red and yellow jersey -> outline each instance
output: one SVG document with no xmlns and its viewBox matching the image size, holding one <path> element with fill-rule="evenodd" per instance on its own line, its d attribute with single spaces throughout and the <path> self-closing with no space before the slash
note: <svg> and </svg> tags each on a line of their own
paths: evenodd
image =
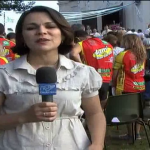
<svg viewBox="0 0 150 150">
<path fill-rule="evenodd" d="M 88 65 L 94 67 L 101 76 L 102 76 L 103 82 L 109 83 L 111 81 L 112 77 L 113 59 L 113 48 L 110 44 L 105 41 L 103 41 L 98 38 L 90 38 L 85 40 L 81 42 L 79 42 L 79 43 L 82 49 L 81 56 L 82 61 L 83 63 Z"/>
<path fill-rule="evenodd" d="M 4 64 L 8 63 L 8 60 L 4 57 L 0 57 L 0 65 L 4 65 Z"/>
<path fill-rule="evenodd" d="M 117 78 L 116 89 L 116 94 L 119 95 L 123 93 L 121 92 L 127 92 L 134 93 L 144 91 L 145 89 L 144 74 L 145 70 L 144 61 L 143 64 L 137 64 L 136 61 L 135 56 L 131 51 L 127 50 L 122 52 L 118 55 L 116 56 L 115 60 L 114 69 L 120 70 L 119 71 Z"/>
<path fill-rule="evenodd" d="M 16 58 L 14 53 L 12 52 L 11 48 L 15 46 L 15 43 L 11 41 L 4 38 L 5 37 L 0 37 L 0 44 L 2 44 L 4 53 L 5 53 L 5 57 L 9 60 L 8 61 L 16 60 L 14 59 Z"/>
</svg>

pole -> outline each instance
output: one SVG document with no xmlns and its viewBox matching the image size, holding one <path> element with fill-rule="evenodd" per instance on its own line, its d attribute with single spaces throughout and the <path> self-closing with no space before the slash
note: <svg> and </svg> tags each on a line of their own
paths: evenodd
<svg viewBox="0 0 150 150">
<path fill-rule="evenodd" d="M 4 29 L 5 27 L 5 10 L 4 12 Z"/>
</svg>

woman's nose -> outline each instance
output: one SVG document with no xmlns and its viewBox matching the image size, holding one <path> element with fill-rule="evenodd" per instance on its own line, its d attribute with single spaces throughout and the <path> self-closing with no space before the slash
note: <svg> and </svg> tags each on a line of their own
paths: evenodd
<svg viewBox="0 0 150 150">
<path fill-rule="evenodd" d="M 40 26 L 39 27 L 37 31 L 37 34 L 41 34 L 39 35 L 46 34 L 47 33 L 47 29 L 43 26 L 42 25 Z"/>
</svg>

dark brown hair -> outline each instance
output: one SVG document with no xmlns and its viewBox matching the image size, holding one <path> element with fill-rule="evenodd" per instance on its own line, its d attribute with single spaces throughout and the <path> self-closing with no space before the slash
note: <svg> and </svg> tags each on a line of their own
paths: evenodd
<svg viewBox="0 0 150 150">
<path fill-rule="evenodd" d="M 141 64 L 145 61 L 147 56 L 146 54 L 146 50 L 141 39 L 140 38 L 140 37 L 134 34 L 126 34 L 128 35 L 124 35 L 121 43 L 122 47 L 126 49 L 124 50 L 130 50 L 135 56 L 137 63 L 137 64 Z"/>
<path fill-rule="evenodd" d="M 15 39 L 16 38 L 16 34 L 13 32 L 11 32 L 7 34 L 7 38 L 8 40 Z"/>
<path fill-rule="evenodd" d="M 77 43 L 82 41 L 82 39 L 86 39 L 88 35 L 86 31 L 82 30 L 78 30 L 74 32 L 74 42 Z"/>
<path fill-rule="evenodd" d="M 74 35 L 73 37 L 73 32 L 69 24 L 65 18 L 57 11 L 51 8 L 43 6 L 36 6 L 23 13 L 18 21 L 17 25 L 16 26 L 16 45 L 13 49 L 13 52 L 18 54 L 19 55 L 24 55 L 29 53 L 30 49 L 26 46 L 25 45 L 22 34 L 22 30 L 24 21 L 28 14 L 29 15 L 30 13 L 39 12 L 46 12 L 56 24 L 61 31 L 63 36 L 64 36 L 64 40 L 60 45 L 58 48 L 58 53 L 64 55 L 70 52 L 73 46 L 73 44 L 72 46 Z"/>
<path fill-rule="evenodd" d="M 108 42 L 109 43 L 114 47 L 118 46 L 118 38 L 114 35 L 111 34 L 107 35 L 107 36 L 103 38 L 103 40 Z"/>
<path fill-rule="evenodd" d="M 4 35 L 5 31 L 4 25 L 0 23 L 0 35 Z"/>
</svg>

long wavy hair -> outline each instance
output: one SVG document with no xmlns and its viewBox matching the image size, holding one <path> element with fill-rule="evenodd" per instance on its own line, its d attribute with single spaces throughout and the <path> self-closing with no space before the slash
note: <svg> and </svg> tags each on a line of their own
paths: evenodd
<svg viewBox="0 0 150 150">
<path fill-rule="evenodd" d="M 124 35 L 121 43 L 121 47 L 125 48 L 125 50 L 130 50 L 135 56 L 137 64 L 141 64 L 145 61 L 147 57 L 146 52 L 146 50 L 141 39 L 137 35 L 133 34 L 126 34 L 128 35 Z"/>
</svg>

